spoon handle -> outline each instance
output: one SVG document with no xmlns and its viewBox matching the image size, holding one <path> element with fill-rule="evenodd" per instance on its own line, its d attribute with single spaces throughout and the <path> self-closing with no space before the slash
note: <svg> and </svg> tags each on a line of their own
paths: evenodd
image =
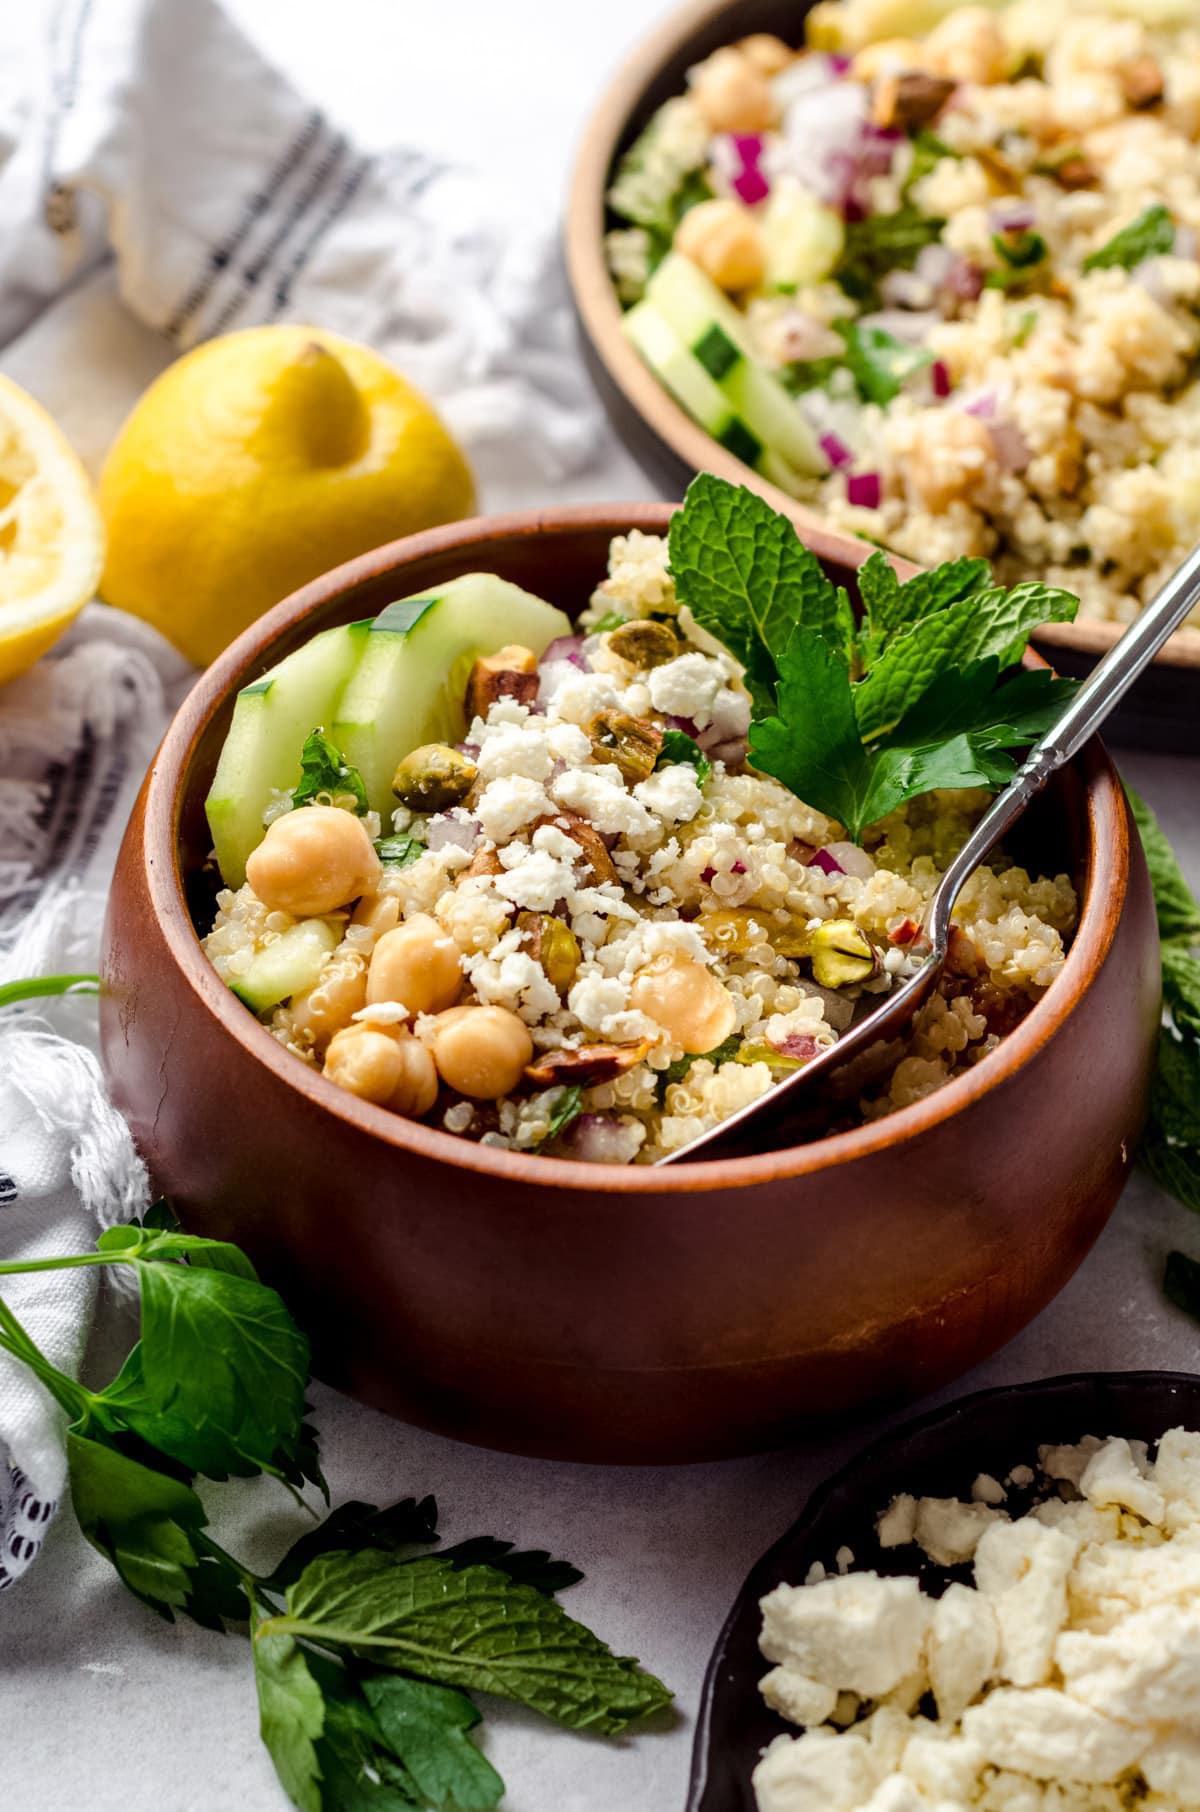
<svg viewBox="0 0 1200 1812">
<path fill-rule="evenodd" d="M 964 882 L 1059 767 L 1069 760 L 1097 729 L 1167 640 L 1200 600 L 1200 550 L 1193 551 L 1079 687 L 1052 727 L 1044 733 L 1007 787 L 997 795 L 942 878 L 932 900 L 925 930 L 935 949 L 942 948 L 954 902 Z"/>
</svg>

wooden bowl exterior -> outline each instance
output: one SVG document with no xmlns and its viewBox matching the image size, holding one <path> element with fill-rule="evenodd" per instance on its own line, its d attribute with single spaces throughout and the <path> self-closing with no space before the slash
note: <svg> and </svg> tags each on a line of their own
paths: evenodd
<svg viewBox="0 0 1200 1812">
<path fill-rule="evenodd" d="M 561 510 L 443 528 L 376 551 L 303 588 L 240 638 L 199 681 L 168 731 L 128 826 L 106 919 L 101 1025 L 104 1070 L 155 1179 L 190 1229 L 239 1241 L 311 1332 L 319 1375 L 395 1413 L 467 1440 L 568 1459 L 664 1461 L 721 1455 L 779 1442 L 801 1423 L 878 1398 L 921 1394 L 962 1372 L 1012 1336 L 1062 1288 L 1103 1225 L 1123 1184 L 1144 1114 L 1159 1012 L 1157 939 L 1145 867 L 1112 764 L 1094 743 L 1043 805 L 1040 833 L 1055 866 L 1073 868 L 1085 893 L 1080 927 L 1059 981 L 997 1053 L 930 1098 L 884 1121 L 801 1148 L 668 1168 L 603 1169 L 478 1147 L 354 1100 L 297 1061 L 226 991 L 200 950 L 189 909 L 208 844 L 202 804 L 238 688 L 312 633 L 463 570 L 491 568 L 576 611 L 602 571 L 609 535 L 630 526 L 662 531 L 666 505 Z"/>
<path fill-rule="evenodd" d="M 606 410 L 630 452 L 669 496 L 681 496 L 692 475 L 703 469 L 754 488 L 778 510 L 786 511 L 813 546 L 830 531 L 821 514 L 782 491 L 722 447 L 692 419 L 648 369 L 621 329 L 621 310 L 604 260 L 605 198 L 614 164 L 660 104 L 682 90 L 687 69 L 724 43 L 759 30 L 799 45 L 811 0 L 688 0 L 632 52 L 604 93 L 584 132 L 572 176 L 564 227 L 566 264 L 586 362 Z M 1175 633 L 1132 701 L 1118 709 L 1116 741 L 1200 753 L 1200 724 L 1194 703 L 1200 680 L 1200 628 L 1188 627 Z M 1123 625 L 1084 617 L 1073 624 L 1047 625 L 1037 638 L 1060 671 L 1084 675 L 1119 637 Z M 856 567 L 873 549 L 865 542 L 852 558 Z M 894 563 L 903 576 L 916 569 L 897 556 Z"/>
</svg>

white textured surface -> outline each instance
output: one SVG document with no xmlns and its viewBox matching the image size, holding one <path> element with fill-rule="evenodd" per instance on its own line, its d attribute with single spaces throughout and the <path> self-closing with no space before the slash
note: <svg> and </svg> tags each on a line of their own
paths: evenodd
<svg viewBox="0 0 1200 1812">
<path fill-rule="evenodd" d="M 810 1487 L 878 1430 L 875 1422 L 796 1451 L 718 1465 L 667 1470 L 621 1470 L 558 1466 L 482 1453 L 406 1428 L 318 1387 L 314 1395 L 334 1501 L 352 1496 L 380 1501 L 432 1489 L 442 1504 L 447 1536 L 492 1532 L 551 1548 L 583 1565 L 589 1577 L 565 1601 L 622 1652 L 638 1654 L 676 1689 L 681 1714 L 670 1731 L 610 1744 L 560 1734 L 535 1719 L 488 1706 L 489 1752 L 507 1779 L 509 1812 L 681 1812 L 699 1684 L 713 1639 L 746 1570 L 798 1512 Z M 283 1812 L 286 1802 L 260 1746 L 245 1642 L 160 1623 L 131 1600 L 65 1517 L 54 1528 L 41 1563 L 0 1609 L 6 1798 L 30 1812 Z M 610 0 L 600 12 L 564 13 L 546 0 L 512 0 L 503 8 L 462 0 L 453 9 L 417 7 L 415 0 L 240 0 L 239 14 L 290 71 L 374 144 L 407 139 L 454 157 L 486 159 L 550 208 L 557 205 L 577 130 L 604 75 L 647 24 L 648 0 Z M 1200 1330 L 1163 1303 L 1158 1286 L 1165 1253 L 1176 1244 L 1200 1253 L 1200 1233 L 1191 1216 L 1136 1178 L 1097 1249 L 1059 1300 L 1005 1352 L 945 1394 L 1072 1369 L 1193 1368 Z M 1200 832 L 1194 808 L 1200 764 L 1130 756 L 1125 768 L 1154 804 L 1200 885 Z M 232 1546 L 276 1545 L 297 1522 L 284 1495 L 264 1485 L 208 1488 L 219 1538 Z M 576 494 L 646 496 L 651 490 L 617 451 L 608 469 Z M 110 1305 L 97 1334 L 94 1370 L 111 1369 L 129 1333 Z"/>
</svg>

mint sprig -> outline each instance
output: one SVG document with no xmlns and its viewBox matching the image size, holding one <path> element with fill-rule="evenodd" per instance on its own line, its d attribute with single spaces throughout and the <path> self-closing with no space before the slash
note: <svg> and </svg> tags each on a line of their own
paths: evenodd
<svg viewBox="0 0 1200 1812">
<path fill-rule="evenodd" d="M 901 583 L 882 554 L 872 554 L 859 573 L 864 618 L 857 624 L 844 590 L 832 583 L 786 519 L 749 491 L 703 474 L 694 480 L 670 530 L 670 563 L 677 596 L 701 625 L 722 640 L 745 668 L 753 705 L 749 747 L 753 763 L 844 826 L 853 839 L 908 799 L 932 789 L 1003 785 L 1016 769 L 1011 755 L 1048 729 L 1074 688 L 1051 674 L 1025 674 L 1018 667 L 1030 634 L 1043 621 L 1072 619 L 1079 605 L 1072 595 L 1037 583 L 991 588 L 986 562 L 961 559 Z"/>
<path fill-rule="evenodd" d="M 359 815 L 365 815 L 368 805 L 365 784 L 359 770 L 347 762 L 341 752 L 319 726 L 311 731 L 305 741 L 301 756 L 301 778 L 292 794 L 292 807 L 296 808 L 313 803 L 347 805 Z"/>
</svg>

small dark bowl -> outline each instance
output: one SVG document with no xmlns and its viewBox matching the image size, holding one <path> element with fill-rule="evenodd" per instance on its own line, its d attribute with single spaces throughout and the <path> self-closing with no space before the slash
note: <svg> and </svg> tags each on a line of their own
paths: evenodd
<svg viewBox="0 0 1200 1812">
<path fill-rule="evenodd" d="M 566 262 L 585 360 L 607 413 L 626 446 L 667 497 L 680 497 L 693 474 L 704 469 L 755 489 L 794 520 L 805 538 L 830 531 L 819 513 L 780 490 L 721 446 L 687 414 L 646 366 L 622 331 L 620 307 L 604 260 L 603 233 L 611 221 L 605 198 L 617 161 L 660 105 L 684 89 L 687 70 L 714 50 L 751 32 L 769 32 L 800 46 L 812 0 L 691 0 L 672 13 L 630 54 L 601 97 L 585 128 L 573 171 L 564 226 Z M 1109 728 L 1113 743 L 1200 753 L 1200 714 L 1196 708 L 1200 676 L 1200 627 L 1176 631 L 1132 696 L 1120 704 Z M 1037 640 L 1060 673 L 1084 677 L 1122 634 L 1121 624 L 1083 617 L 1072 623 L 1046 625 Z M 898 557 L 893 561 L 902 576 L 916 569 Z M 856 565 L 872 550 L 864 543 Z"/>
<path fill-rule="evenodd" d="M 352 1098 L 289 1055 L 220 982 L 198 944 L 209 838 L 202 807 L 239 688 L 314 633 L 467 570 L 491 569 L 577 613 L 603 572 L 610 535 L 632 527 L 665 532 L 668 505 L 560 509 L 448 526 L 377 550 L 308 585 L 256 623 L 200 679 L 171 726 L 136 804 L 117 866 L 105 932 L 101 1028 L 104 1071 L 156 1180 L 191 1229 L 238 1240 L 280 1289 L 312 1338 L 321 1376 L 391 1411 L 468 1440 L 560 1457 L 657 1461 L 729 1454 L 779 1442 L 802 1422 L 885 1396 L 917 1395 L 957 1376 L 1011 1337 L 1063 1287 L 1107 1219 L 1126 1177 L 1144 1113 L 1158 1020 L 1159 970 L 1153 899 L 1117 777 L 1101 745 L 1093 742 L 1028 816 L 1016 846 L 1028 865 L 1073 873 L 1081 890 L 1081 921 L 1060 978 L 998 1051 L 931 1097 L 883 1121 L 789 1150 L 667 1167 L 605 1168 L 481 1147 Z M 831 576 L 848 583 L 860 548 L 826 533 L 817 542 Z"/>
<path fill-rule="evenodd" d="M 870 1569 L 888 1576 L 916 1572 L 935 1594 L 949 1576 L 913 1548 L 881 1549 L 874 1520 L 896 1494 L 969 1497 L 972 1482 L 982 1471 L 1003 1479 L 1016 1465 L 1036 1465 L 1038 1445 L 1074 1443 L 1087 1434 L 1155 1441 L 1174 1426 L 1200 1427 L 1200 1378 L 1184 1373 L 1142 1372 L 1072 1375 L 975 1393 L 889 1433 L 863 1451 L 814 1493 L 800 1518 L 753 1567 L 721 1631 L 707 1670 L 697 1722 L 686 1812 L 756 1812 L 751 1776 L 763 1749 L 778 1735 L 798 1731 L 766 1707 L 757 1686 L 769 1667 L 758 1648 L 761 1597 L 781 1583 L 801 1584 L 815 1560 L 830 1570 L 843 1544 L 853 1550 L 855 1570 Z"/>
</svg>

